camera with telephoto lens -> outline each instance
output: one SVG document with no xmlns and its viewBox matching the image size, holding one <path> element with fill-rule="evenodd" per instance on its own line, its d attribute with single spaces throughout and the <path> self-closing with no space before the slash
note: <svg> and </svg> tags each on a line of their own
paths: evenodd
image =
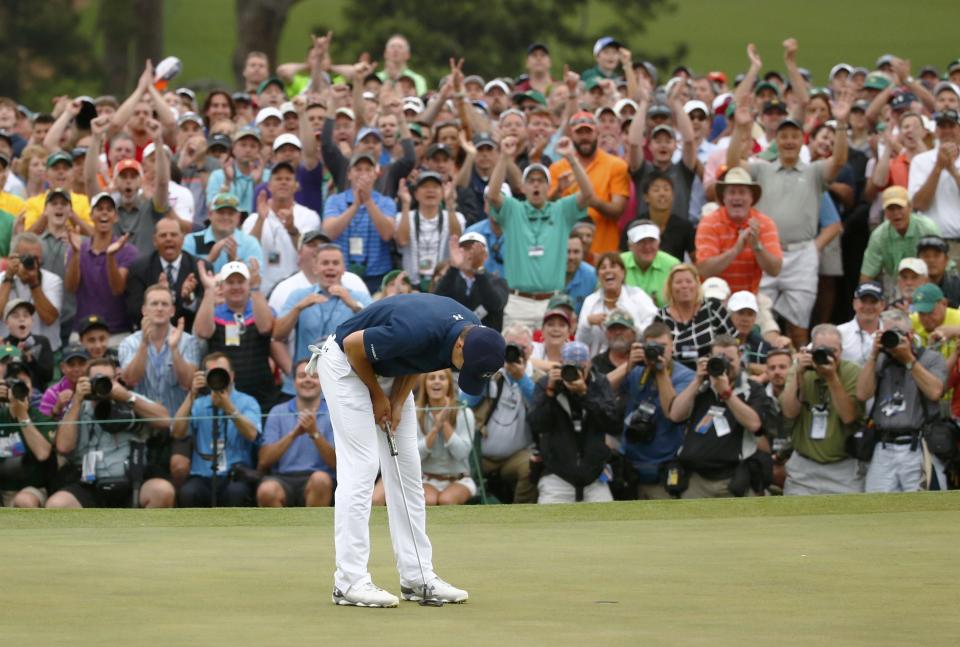
<svg viewBox="0 0 960 647">
<path fill-rule="evenodd" d="M 900 344 L 904 337 L 904 336 L 899 330 L 886 330 L 881 335 L 880 341 L 883 348 L 887 350 L 891 350 L 895 348 Z"/>
<path fill-rule="evenodd" d="M 518 363 L 522 361 L 523 357 L 523 350 L 518 344 L 512 343 L 507 343 L 505 346 L 505 351 L 504 355 L 506 363 Z"/>
<path fill-rule="evenodd" d="M 109 400 L 113 389 L 113 382 L 112 378 L 106 375 L 97 375 L 90 378 L 91 393 L 86 396 L 87 400 L 102 401 Z"/>
<path fill-rule="evenodd" d="M 707 371 L 710 376 L 716 378 L 726 374 L 731 365 L 729 359 L 723 355 L 717 355 L 709 358 L 707 362 Z"/>
<path fill-rule="evenodd" d="M 563 364 L 560 370 L 560 374 L 562 382 L 571 383 L 581 379 L 581 372 L 579 366 L 576 364 Z"/>
<path fill-rule="evenodd" d="M 8 396 L 2 400 L 7 402 L 11 399 L 20 400 L 26 400 L 29 396 L 30 390 L 26 382 L 16 377 L 16 376 L 28 371 L 25 365 L 15 361 L 8 364 L 6 368 L 6 378 L 4 382 L 8 388 Z"/>
<path fill-rule="evenodd" d="M 208 395 L 213 391 L 220 392 L 225 391 L 230 385 L 231 380 L 229 372 L 225 368 L 216 367 L 208 370 L 205 376 L 206 382 L 206 386 L 199 390 L 202 395 Z"/>
<path fill-rule="evenodd" d="M 812 360 L 815 365 L 823 366 L 829 364 L 834 355 L 833 349 L 826 347 L 816 347 L 811 351 Z"/>
<path fill-rule="evenodd" d="M 99 427 L 105 431 L 112 434 L 127 432 L 133 433 L 139 430 L 140 424 L 133 409 L 133 405 L 125 402 L 115 402 L 109 399 L 97 400 L 94 406 L 94 417 Z"/>
<path fill-rule="evenodd" d="M 20 257 L 21 266 L 28 270 L 32 270 L 36 269 L 38 258 L 34 255 L 29 254 L 25 254 Z"/>
<path fill-rule="evenodd" d="M 655 436 L 656 430 L 656 426 L 655 417 L 656 409 L 655 405 L 649 402 L 642 402 L 629 417 L 625 433 L 625 438 L 628 443 L 633 444 L 648 444 L 652 442 Z"/>
</svg>

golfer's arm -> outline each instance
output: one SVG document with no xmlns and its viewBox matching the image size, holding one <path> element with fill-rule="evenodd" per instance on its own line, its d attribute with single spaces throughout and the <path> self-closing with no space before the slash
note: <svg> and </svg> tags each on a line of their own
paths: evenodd
<svg viewBox="0 0 960 647">
<path fill-rule="evenodd" d="M 390 396 L 391 407 L 402 407 L 404 403 L 418 381 L 420 374 L 412 374 L 399 377 L 394 380 Z"/>
<path fill-rule="evenodd" d="M 377 394 L 385 397 L 377 379 L 371 364 L 367 358 L 364 350 L 363 329 L 352 333 L 344 339 L 344 351 L 349 362 L 358 376 L 367 387 L 372 399 Z"/>
</svg>

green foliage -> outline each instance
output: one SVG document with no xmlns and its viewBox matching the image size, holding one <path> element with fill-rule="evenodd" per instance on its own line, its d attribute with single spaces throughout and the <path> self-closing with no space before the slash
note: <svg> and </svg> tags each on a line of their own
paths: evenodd
<svg viewBox="0 0 960 647">
<path fill-rule="evenodd" d="M 12 97 L 36 110 L 51 110 L 50 97 L 62 94 L 74 94 L 96 77 L 98 69 L 90 54 L 91 46 L 89 40 L 78 32 L 79 17 L 73 2 L 69 0 L 5 0 L 0 5 L 0 32 L 3 42 L 3 54 L 0 58 L 0 95 Z"/>
<path fill-rule="evenodd" d="M 532 42 L 545 42 L 554 52 L 555 63 L 570 63 L 576 70 L 593 66 L 592 45 L 598 34 L 608 34 L 631 42 L 644 32 L 644 26 L 659 13 L 674 9 L 670 0 L 641 0 L 630 3 L 626 12 L 623 3 L 606 0 L 598 3 L 585 0 L 501 0 L 490 2 L 467 0 L 454 3 L 433 4 L 410 0 L 372 0 L 364 3 L 350 3 L 343 8 L 343 17 L 346 25 L 334 38 L 334 54 L 337 61 L 355 61 L 360 52 L 368 52 L 374 60 L 381 61 L 384 44 L 393 33 L 402 33 L 408 38 L 416 55 L 416 71 L 438 80 L 448 71 L 448 60 L 450 56 L 466 58 L 465 71 L 491 78 L 498 75 L 523 73 L 525 49 Z M 649 57 L 661 64 L 676 61 L 685 54 L 687 48 L 682 43 L 668 53 L 635 52 L 635 57 Z M 602 30 L 589 32 L 584 28 L 592 8 L 598 9 L 603 5 L 604 12 L 610 16 Z"/>
</svg>

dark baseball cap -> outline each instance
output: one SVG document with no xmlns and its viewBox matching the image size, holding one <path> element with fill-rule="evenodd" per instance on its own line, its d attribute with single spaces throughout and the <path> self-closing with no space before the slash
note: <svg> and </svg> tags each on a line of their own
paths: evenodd
<svg viewBox="0 0 960 647">
<path fill-rule="evenodd" d="M 776 133 L 785 128 L 795 128 L 802 131 L 803 129 L 799 122 L 791 118 L 786 118 L 777 126 Z"/>
<path fill-rule="evenodd" d="M 876 281 L 866 281 L 858 285 L 854 292 L 854 297 L 859 299 L 867 296 L 871 296 L 882 301 L 884 292 L 882 284 Z"/>
<path fill-rule="evenodd" d="M 917 100 L 916 96 L 910 92 L 903 92 L 895 95 L 890 101 L 890 105 L 893 110 L 904 110 L 909 109 L 912 103 Z"/>
<path fill-rule="evenodd" d="M 480 395 L 488 381 L 503 365 L 505 360 L 505 342 L 500 333 L 493 329 L 483 326 L 475 326 L 466 333 L 463 348 L 463 361 L 458 380 L 458 384 L 462 391 L 470 395 Z"/>
<path fill-rule="evenodd" d="M 575 300 L 565 292 L 559 292 L 550 297 L 547 306 L 547 311 L 560 307 L 567 307 L 572 310 L 576 310 Z"/>
<path fill-rule="evenodd" d="M 443 184 L 443 177 L 438 173 L 431 171 L 425 171 L 420 173 L 414 186 L 418 188 L 426 182 L 433 181 L 442 186 Z"/>
<path fill-rule="evenodd" d="M 960 123 L 960 114 L 955 110 L 947 109 L 933 113 L 933 119 L 935 123 L 947 122 Z"/>
<path fill-rule="evenodd" d="M 496 148 L 497 144 L 490 134 L 491 133 L 482 132 L 474 135 L 472 142 L 475 147 L 479 148 L 487 146 Z"/>
<path fill-rule="evenodd" d="M 78 335 L 82 336 L 91 330 L 99 328 L 109 332 L 109 327 L 103 317 L 99 315 L 93 314 L 94 315 L 89 315 L 80 320 L 77 329 Z"/>
<path fill-rule="evenodd" d="M 52 201 L 56 197 L 61 197 L 65 199 L 68 203 L 71 202 L 71 198 L 70 194 L 68 190 L 64 188 L 57 187 L 49 190 L 45 198 L 45 205 Z"/>
<path fill-rule="evenodd" d="M 917 252 L 919 253 L 921 250 L 930 248 L 937 249 L 945 253 L 949 253 L 949 245 L 944 239 L 939 236 L 933 235 L 928 235 L 920 238 L 917 244 Z"/>
<path fill-rule="evenodd" d="M 271 76 L 260 83 L 257 89 L 257 93 L 258 95 L 263 93 L 268 86 L 272 85 L 277 85 L 282 91 L 286 90 L 284 82 L 280 78 L 276 76 Z"/>
<path fill-rule="evenodd" d="M 671 118 L 673 113 L 671 109 L 667 104 L 661 103 L 653 103 L 648 108 L 646 114 L 647 118 L 658 117 L 664 117 Z"/>
<path fill-rule="evenodd" d="M 211 135 L 208 139 L 208 149 L 211 149 L 215 147 L 222 147 L 228 150 L 231 148 L 232 144 L 230 137 L 228 135 L 221 133 Z"/>
<path fill-rule="evenodd" d="M 352 167 L 363 161 L 369 162 L 372 166 L 376 167 L 377 163 L 372 154 L 365 151 L 361 151 L 354 154 L 350 162 L 350 167 Z"/>
<path fill-rule="evenodd" d="M 925 283 L 915 290 L 912 300 L 912 306 L 915 312 L 922 314 L 928 314 L 933 311 L 936 307 L 945 297 L 943 292 L 936 284 L 930 283 Z"/>
<path fill-rule="evenodd" d="M 85 348 L 81 345 L 74 344 L 64 347 L 61 353 L 61 361 L 68 362 L 72 359 L 77 358 L 81 358 L 87 360 L 89 359 L 89 354 Z"/>
<path fill-rule="evenodd" d="M 49 168 L 60 162 L 64 162 L 73 167 L 73 157 L 67 152 L 62 150 L 58 150 L 48 156 L 46 162 L 46 167 Z"/>
<path fill-rule="evenodd" d="M 299 245 L 301 248 L 316 241 L 323 243 L 332 243 L 331 239 L 321 229 L 315 229 L 303 233 L 300 239 Z"/>
<path fill-rule="evenodd" d="M 539 42 L 535 42 L 528 45 L 527 52 L 528 56 L 532 53 L 537 50 L 541 50 L 549 55 L 549 48 L 543 43 Z"/>
<path fill-rule="evenodd" d="M 773 111 L 777 111 L 787 115 L 788 111 L 786 104 L 782 101 L 778 99 L 774 99 L 769 101 L 768 101 L 763 104 L 762 113 L 766 114 Z"/>
<path fill-rule="evenodd" d="M 443 154 L 448 157 L 452 157 L 452 152 L 446 144 L 440 143 L 436 143 L 430 145 L 427 149 L 426 154 L 426 158 L 431 159 L 439 154 Z"/>
</svg>

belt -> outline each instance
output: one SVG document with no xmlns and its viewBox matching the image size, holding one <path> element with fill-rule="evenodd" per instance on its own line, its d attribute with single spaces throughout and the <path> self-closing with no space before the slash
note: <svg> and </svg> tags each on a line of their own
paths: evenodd
<svg viewBox="0 0 960 647">
<path fill-rule="evenodd" d="M 440 475 L 423 472 L 423 476 L 429 479 L 435 480 L 439 480 L 451 482 L 455 482 L 465 477 L 465 474 L 453 475 Z"/>
<path fill-rule="evenodd" d="M 811 240 L 789 243 L 782 245 L 783 251 L 795 251 L 807 248 L 814 245 L 814 240 Z"/>
<path fill-rule="evenodd" d="M 920 432 L 918 431 L 894 430 L 894 431 L 881 432 L 880 438 L 882 443 L 898 445 L 905 445 L 915 443 Z"/>
<path fill-rule="evenodd" d="M 534 300 L 544 300 L 548 299 L 552 297 L 557 293 L 553 292 L 546 292 L 536 293 L 526 292 L 518 290 L 513 290 L 510 292 L 514 295 Z"/>
</svg>

